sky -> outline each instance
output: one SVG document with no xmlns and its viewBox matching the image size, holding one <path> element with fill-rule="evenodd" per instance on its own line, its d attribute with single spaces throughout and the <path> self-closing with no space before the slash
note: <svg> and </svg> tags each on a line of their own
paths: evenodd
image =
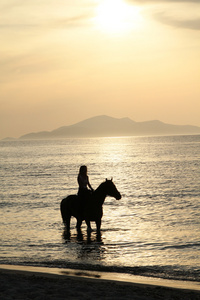
<svg viewBox="0 0 200 300">
<path fill-rule="evenodd" d="M 200 126 L 200 0 L 92 0 L 1 0 L 0 7 L 0 139 L 7 137 L 18 137 L 29 132 L 50 131 L 59 127 L 73 124 L 88 118 L 100 115 L 106 115 L 118 118 L 128 117 L 137 122 L 152 120 L 158 120 L 171 124 Z"/>
</svg>

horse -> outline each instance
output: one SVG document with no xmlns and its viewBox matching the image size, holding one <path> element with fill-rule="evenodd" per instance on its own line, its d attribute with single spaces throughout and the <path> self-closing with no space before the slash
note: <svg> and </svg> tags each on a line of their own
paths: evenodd
<svg viewBox="0 0 200 300">
<path fill-rule="evenodd" d="M 114 184 L 112 180 L 105 179 L 107 180 L 101 183 L 97 189 L 90 195 L 88 197 L 85 202 L 81 206 L 81 200 L 78 195 L 70 195 L 62 200 L 60 206 L 61 214 L 63 222 L 66 226 L 67 232 L 70 232 L 70 220 L 73 215 L 77 220 L 76 229 L 81 232 L 81 226 L 83 221 L 85 220 L 87 227 L 87 231 L 90 232 L 92 231 L 90 223 L 91 221 L 95 221 L 96 223 L 97 232 L 100 232 L 101 225 L 101 221 L 103 214 L 103 204 L 107 196 L 113 197 L 117 200 L 121 200 L 121 195 Z"/>
</svg>

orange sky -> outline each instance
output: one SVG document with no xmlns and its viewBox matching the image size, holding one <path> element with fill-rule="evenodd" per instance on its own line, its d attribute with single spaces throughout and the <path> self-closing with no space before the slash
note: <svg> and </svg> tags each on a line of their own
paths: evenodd
<svg viewBox="0 0 200 300">
<path fill-rule="evenodd" d="M 0 5 L 1 16 L 0 23 L 0 34 L 1 38 L 0 59 L 0 139 L 9 136 L 16 137 L 33 131 L 51 130 L 64 125 L 69 125 L 93 116 L 104 114 L 114 117 L 128 117 L 136 121 L 142 121 L 158 119 L 166 123 L 200 125 L 200 1 L 144 0 L 140 1 L 128 0 L 70 0 L 66 1 L 62 0 L 1 0 Z"/>
</svg>

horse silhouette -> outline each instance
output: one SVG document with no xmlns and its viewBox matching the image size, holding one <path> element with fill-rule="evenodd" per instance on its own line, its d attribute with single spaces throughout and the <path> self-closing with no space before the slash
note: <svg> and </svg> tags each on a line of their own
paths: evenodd
<svg viewBox="0 0 200 300">
<path fill-rule="evenodd" d="M 88 197 L 82 204 L 81 200 L 78 195 L 70 195 L 61 201 L 60 207 L 62 218 L 68 232 L 70 231 L 70 220 L 73 215 L 77 220 L 76 226 L 77 230 L 81 230 L 81 226 L 84 219 L 86 223 L 88 232 L 92 230 L 90 224 L 91 220 L 96 222 L 96 227 L 98 232 L 100 232 L 101 225 L 101 221 L 103 214 L 103 204 L 107 196 L 113 197 L 117 200 L 121 200 L 121 195 L 112 181 L 113 180 L 107 180 L 100 184 L 98 188 L 90 195 Z"/>
</svg>

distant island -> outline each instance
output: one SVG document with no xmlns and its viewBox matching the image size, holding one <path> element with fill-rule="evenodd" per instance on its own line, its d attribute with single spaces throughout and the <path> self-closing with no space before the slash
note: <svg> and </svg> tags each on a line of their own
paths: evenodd
<svg viewBox="0 0 200 300">
<path fill-rule="evenodd" d="M 64 126 L 59 128 L 52 131 L 44 131 L 33 133 L 29 133 L 20 137 L 19 139 L 27 140 L 30 139 L 50 139 L 82 137 L 105 137 L 128 136 L 138 136 L 161 135 L 187 135 L 200 134 L 200 127 L 196 126 L 188 125 L 177 125 L 167 124 L 160 121 L 156 120 L 141 122 L 136 122 L 128 118 L 115 118 L 104 115 L 93 117 L 69 126 Z"/>
</svg>

